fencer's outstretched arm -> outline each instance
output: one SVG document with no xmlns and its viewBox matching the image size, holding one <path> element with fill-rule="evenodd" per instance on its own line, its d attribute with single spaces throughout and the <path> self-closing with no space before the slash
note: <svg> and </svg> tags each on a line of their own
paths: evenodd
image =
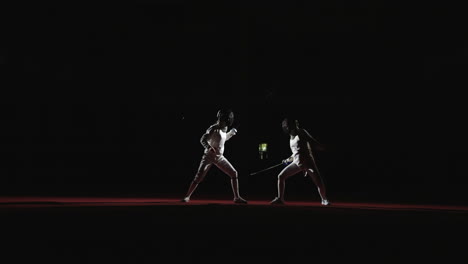
<svg viewBox="0 0 468 264">
<path fill-rule="evenodd" d="M 226 132 L 226 141 L 230 139 L 232 137 L 237 134 L 237 130 L 236 128 L 232 128 L 227 134 Z"/>
<path fill-rule="evenodd" d="M 325 149 L 324 145 L 319 142 L 314 138 L 313 138 L 307 130 L 303 129 L 302 128 L 303 135 L 306 137 L 307 141 L 311 142 L 317 150 L 325 150 Z"/>
</svg>

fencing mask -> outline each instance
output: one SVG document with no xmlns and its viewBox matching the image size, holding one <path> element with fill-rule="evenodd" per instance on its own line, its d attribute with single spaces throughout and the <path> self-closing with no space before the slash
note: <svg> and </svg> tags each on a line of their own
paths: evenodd
<svg viewBox="0 0 468 264">
<path fill-rule="evenodd" d="M 299 128 L 299 124 L 298 120 L 291 118 L 284 118 L 282 122 L 282 128 L 284 132 L 284 133 L 289 134 L 292 130 L 296 130 Z"/>
<path fill-rule="evenodd" d="M 232 126 L 232 125 L 234 121 L 234 113 L 229 109 L 222 109 L 217 112 L 217 117 L 219 121 L 224 121 L 228 126 Z"/>
</svg>

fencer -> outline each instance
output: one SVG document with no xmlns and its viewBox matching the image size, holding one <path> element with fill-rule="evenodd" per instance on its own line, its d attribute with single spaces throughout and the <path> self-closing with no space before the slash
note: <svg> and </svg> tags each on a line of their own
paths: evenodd
<svg viewBox="0 0 468 264">
<path fill-rule="evenodd" d="M 205 133 L 201 136 L 200 142 L 204 148 L 204 152 L 197 171 L 182 202 L 189 202 L 193 193 L 197 187 L 204 179 L 207 173 L 213 165 L 217 166 L 221 171 L 228 175 L 231 179 L 231 185 L 234 197 L 233 201 L 236 203 L 246 204 L 248 202 L 239 195 L 239 187 L 238 172 L 223 154 L 225 149 L 225 142 L 232 138 L 237 133 L 237 129 L 233 128 L 227 133 L 228 127 L 232 126 L 234 119 L 234 114 L 231 109 L 226 110 L 222 109 L 217 112 L 217 121 L 207 129 Z"/>
<path fill-rule="evenodd" d="M 306 176 L 310 176 L 317 187 L 321 200 L 321 205 L 329 205 L 330 203 L 326 195 L 326 190 L 325 185 L 319 171 L 313 155 L 312 148 L 323 150 L 323 145 L 316 140 L 304 129 L 299 126 L 299 121 L 295 119 L 291 119 L 285 118 L 282 122 L 282 127 L 284 132 L 289 135 L 289 142 L 292 155 L 282 162 L 287 165 L 278 175 L 277 184 L 277 195 L 271 202 L 271 204 L 284 204 L 285 183 L 286 179 L 300 172 L 304 172 Z"/>
</svg>

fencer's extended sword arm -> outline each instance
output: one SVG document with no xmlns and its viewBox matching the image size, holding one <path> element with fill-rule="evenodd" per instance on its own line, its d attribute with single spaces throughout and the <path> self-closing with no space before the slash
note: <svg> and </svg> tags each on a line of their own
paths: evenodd
<svg viewBox="0 0 468 264">
<path fill-rule="evenodd" d="M 289 163 L 293 161 L 294 157 L 292 154 L 291 156 L 286 159 L 283 160 L 283 163 Z"/>
</svg>

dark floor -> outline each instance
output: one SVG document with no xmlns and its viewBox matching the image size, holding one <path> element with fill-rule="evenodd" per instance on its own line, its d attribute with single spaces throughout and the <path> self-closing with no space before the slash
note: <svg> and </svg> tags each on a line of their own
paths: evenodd
<svg viewBox="0 0 468 264">
<path fill-rule="evenodd" d="M 266 200 L 250 201 L 248 205 L 237 205 L 228 200 L 194 200 L 186 205 L 170 198 L 62 197 L 1 197 L 0 202 L 0 216 L 2 222 L 3 257 L 10 256 L 12 260 L 4 263 L 33 263 L 39 261 L 66 263 L 232 263 L 252 262 L 261 263 L 335 262 L 352 261 L 380 263 L 420 262 L 424 260 L 467 262 L 466 244 L 468 217 L 468 206 L 439 206 L 408 204 L 354 203 L 337 201 L 325 208 L 317 202 L 303 201 L 290 201 L 286 206 L 270 206 Z"/>
</svg>

